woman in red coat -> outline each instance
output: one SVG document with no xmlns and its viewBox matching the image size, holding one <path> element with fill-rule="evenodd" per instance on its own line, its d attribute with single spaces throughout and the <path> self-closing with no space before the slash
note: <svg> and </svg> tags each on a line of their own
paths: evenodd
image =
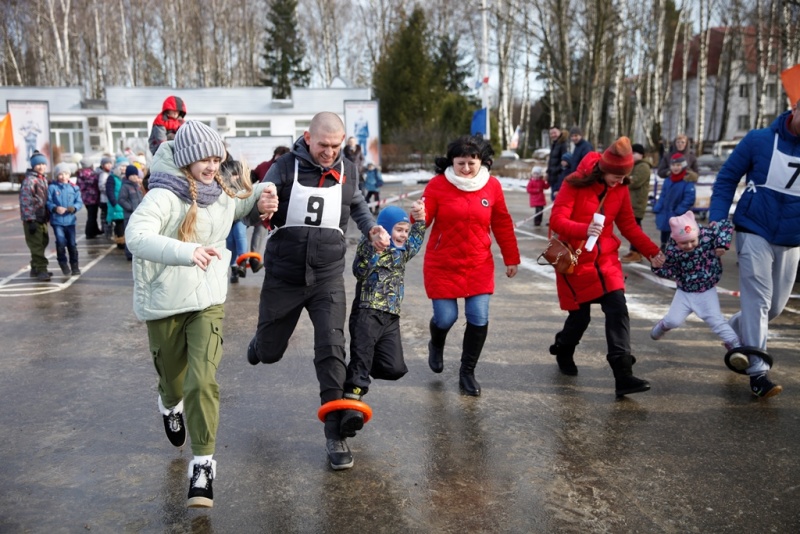
<svg viewBox="0 0 800 534">
<path fill-rule="evenodd" d="M 457 298 L 464 298 L 467 323 L 464 335 L 459 381 L 461 390 L 467 395 L 480 396 L 481 388 L 473 374 L 487 335 L 489 299 L 494 290 L 494 259 L 491 248 L 493 234 L 500 248 L 509 278 L 516 274 L 520 259 L 512 220 L 507 208 L 501 186 L 497 179 L 489 174 L 493 152 L 491 146 L 481 137 L 463 136 L 449 144 L 446 156 L 435 160 L 437 174 L 427 185 L 423 195 L 426 211 L 426 225 L 431 228 L 423 264 L 424 283 L 427 295 L 433 301 L 433 316 L 430 323 L 429 366 L 436 374 L 443 371 L 443 355 L 446 335 L 458 317 Z"/>
<path fill-rule="evenodd" d="M 607 359 L 614 373 L 617 396 L 650 390 L 649 382 L 633 377 L 632 368 L 635 358 L 631 355 L 629 318 L 624 291 L 624 277 L 618 255 L 621 240 L 613 232 L 614 223 L 623 236 L 628 240 L 658 268 L 664 263 L 664 256 L 657 245 L 651 241 L 636 223 L 627 186 L 633 162 L 630 140 L 622 136 L 602 154 L 594 152 L 587 155 L 580 163 L 575 173 L 567 177 L 555 201 L 550 220 L 551 229 L 576 249 L 582 250 L 573 274 L 557 274 L 557 290 L 561 308 L 569 312 L 563 328 L 557 335 L 549 351 L 556 357 L 560 370 L 566 375 L 578 375 L 573 358 L 574 351 L 590 322 L 590 306 L 599 303 L 605 316 L 605 331 L 608 348 Z M 584 243 L 591 236 L 597 236 L 597 243 L 591 251 L 586 250 Z M 600 212 L 606 217 L 603 223 L 594 222 L 592 218 L 603 200 Z"/>
</svg>

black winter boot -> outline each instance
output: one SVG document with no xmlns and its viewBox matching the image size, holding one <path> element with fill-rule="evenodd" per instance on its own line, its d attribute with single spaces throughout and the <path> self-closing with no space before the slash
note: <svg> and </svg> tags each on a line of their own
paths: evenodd
<svg viewBox="0 0 800 534">
<path fill-rule="evenodd" d="M 629 355 L 617 356 L 613 358 L 607 358 L 614 374 L 615 380 L 615 393 L 618 398 L 628 394 L 643 392 L 650 390 L 650 382 L 638 378 L 632 375 L 632 366 L 635 362 L 635 357 Z"/>
<path fill-rule="evenodd" d="M 481 388 L 474 376 L 474 370 L 481 353 L 488 331 L 488 324 L 483 326 L 477 326 L 468 322 L 466 326 L 463 342 L 463 347 L 459 377 L 459 382 L 460 388 L 466 395 L 475 396 L 480 396 L 481 392 Z"/>
<path fill-rule="evenodd" d="M 431 339 L 428 344 L 428 361 L 430 369 L 435 373 L 441 373 L 443 370 L 443 355 L 446 337 L 450 329 L 442 329 L 436 326 L 433 320 L 431 318 L 430 327 Z"/>
<path fill-rule="evenodd" d="M 229 279 L 231 284 L 235 284 L 239 283 L 239 271 L 237 266 L 231 266 L 230 271 L 230 279 Z"/>
<path fill-rule="evenodd" d="M 573 360 L 576 345 L 567 345 L 559 343 L 559 338 L 557 334 L 555 343 L 549 347 L 550 354 L 556 356 L 556 360 L 559 368 L 562 373 L 569 376 L 576 376 L 578 373 L 578 369 Z"/>
</svg>

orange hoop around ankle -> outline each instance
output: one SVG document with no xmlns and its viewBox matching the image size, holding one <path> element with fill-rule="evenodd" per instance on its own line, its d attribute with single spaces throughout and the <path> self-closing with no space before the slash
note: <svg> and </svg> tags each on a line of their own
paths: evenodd
<svg viewBox="0 0 800 534">
<path fill-rule="evenodd" d="M 241 266 L 246 260 L 250 258 L 254 258 L 258 260 L 258 262 L 262 262 L 262 257 L 259 253 L 255 252 L 248 252 L 242 254 L 238 256 L 236 260 L 236 264 Z M 247 265 L 244 266 L 247 268 Z"/>
<path fill-rule="evenodd" d="M 320 407 L 318 411 L 318 418 L 324 423 L 326 415 L 334 411 L 345 410 L 355 410 L 361 412 L 364 416 L 364 423 L 368 422 L 372 417 L 372 409 L 364 402 L 351 399 L 340 399 L 327 402 Z"/>
</svg>

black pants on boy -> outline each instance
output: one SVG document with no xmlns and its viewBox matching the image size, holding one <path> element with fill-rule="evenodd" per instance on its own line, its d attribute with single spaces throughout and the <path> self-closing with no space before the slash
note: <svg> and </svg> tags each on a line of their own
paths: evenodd
<svg viewBox="0 0 800 534">
<path fill-rule="evenodd" d="M 404 361 L 400 332 L 400 315 L 367 308 L 357 308 L 352 311 L 349 319 L 350 345 L 350 360 L 348 364 L 345 391 L 355 387 L 367 390 L 370 384 L 370 374 L 374 379 L 398 380 L 409 371 Z"/>
</svg>

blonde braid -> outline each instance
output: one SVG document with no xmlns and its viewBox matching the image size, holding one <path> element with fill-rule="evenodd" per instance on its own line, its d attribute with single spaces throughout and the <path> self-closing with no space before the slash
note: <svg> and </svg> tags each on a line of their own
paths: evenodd
<svg viewBox="0 0 800 534">
<path fill-rule="evenodd" d="M 192 199 L 192 203 L 183 221 L 179 230 L 179 240 L 186 242 L 193 242 L 195 239 L 195 227 L 198 207 L 197 206 L 197 192 L 195 180 L 188 171 L 188 169 L 182 169 L 188 181 L 190 195 Z"/>
</svg>

